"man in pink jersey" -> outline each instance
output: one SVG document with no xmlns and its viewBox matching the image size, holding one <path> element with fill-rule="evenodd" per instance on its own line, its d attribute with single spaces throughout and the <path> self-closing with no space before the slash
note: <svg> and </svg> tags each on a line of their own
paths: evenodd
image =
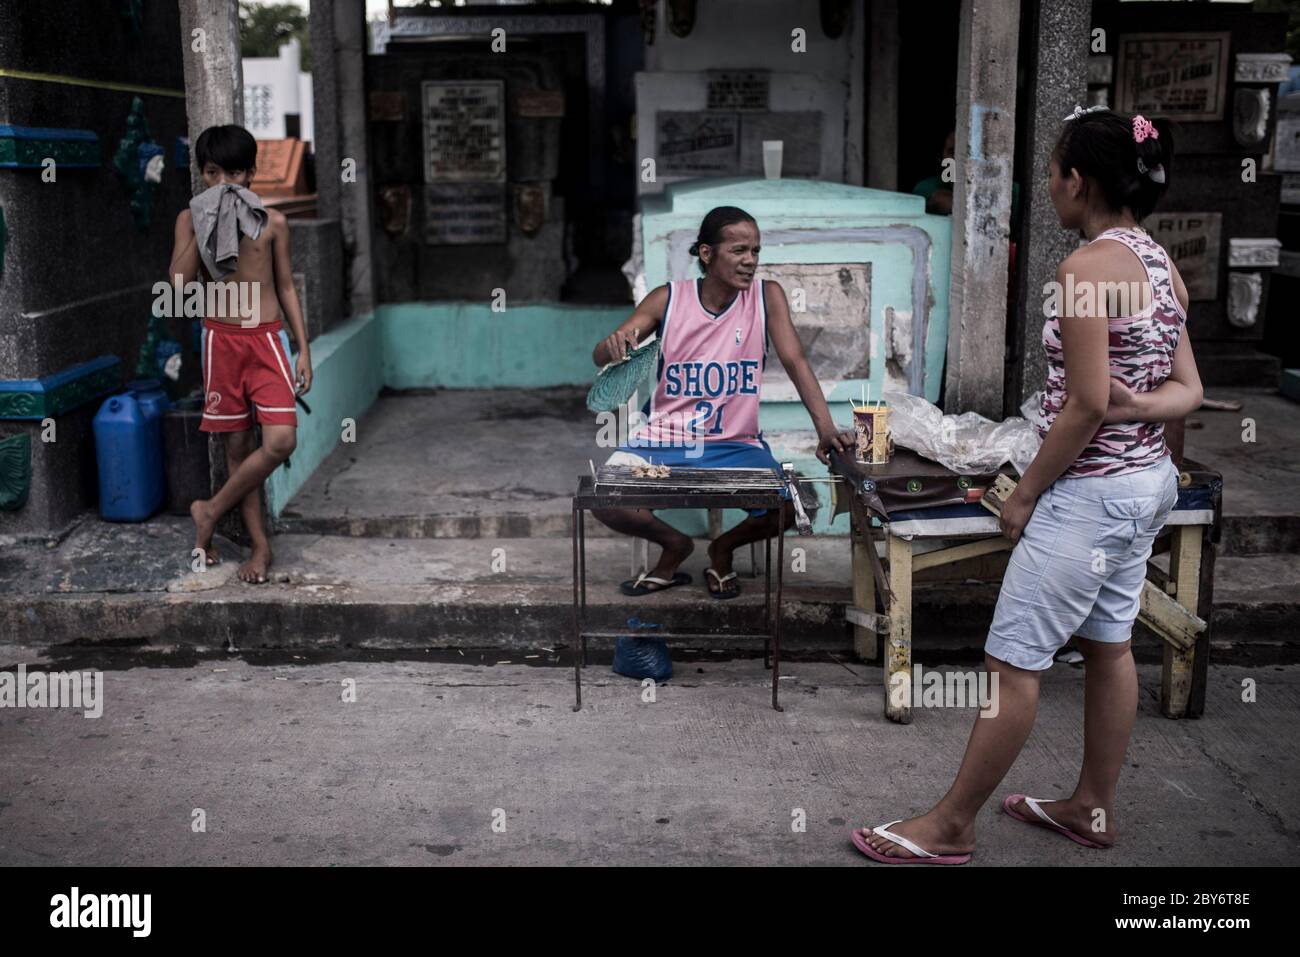
<svg viewBox="0 0 1300 957">
<path fill-rule="evenodd" d="M 690 254 L 697 256 L 702 277 L 671 282 L 650 292 L 626 321 L 593 349 L 593 361 L 599 366 L 624 358 L 637 343 L 657 331 L 661 346 L 655 386 L 647 408 L 647 420 L 609 460 L 609 464 L 654 464 L 703 468 L 779 468 L 759 429 L 760 384 L 770 341 L 808 410 L 818 434 L 818 458 L 825 463 L 831 447 L 844 452 L 854 446 L 854 433 L 838 431 L 794 328 L 784 292 L 778 282 L 755 280 L 761 239 L 755 219 L 737 207 L 717 207 L 706 215 Z M 637 579 L 621 583 L 624 594 L 639 596 L 692 581 L 688 574 L 676 570 L 694 549 L 691 539 L 645 509 L 599 509 L 593 514 L 615 531 L 652 540 L 663 548 L 657 565 Z M 781 516 L 760 509 L 710 544 L 706 584 L 712 597 L 729 600 L 741 592 L 731 561 L 735 548 L 764 539 L 793 522 L 793 506 L 787 501 Z"/>
</svg>

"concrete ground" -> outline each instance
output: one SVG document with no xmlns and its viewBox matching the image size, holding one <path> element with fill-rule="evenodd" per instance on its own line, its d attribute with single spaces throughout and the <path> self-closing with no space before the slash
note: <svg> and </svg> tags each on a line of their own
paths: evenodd
<svg viewBox="0 0 1300 957">
<path fill-rule="evenodd" d="M 1223 474 L 1224 549 L 1227 554 L 1300 552 L 1300 508 L 1295 493 L 1300 484 L 1300 406 L 1274 389 L 1210 388 L 1205 391 L 1208 398 L 1242 402 L 1240 412 L 1201 410 L 1188 418 L 1186 437 L 1186 455 Z"/>
<path fill-rule="evenodd" d="M 595 643 L 581 713 L 572 713 L 572 603 L 568 497 L 576 474 L 596 452 L 579 392 L 386 396 L 360 424 L 358 445 L 339 449 L 289 506 L 270 585 L 251 587 L 232 579 L 237 549 L 224 542 L 225 565 L 192 573 L 188 521 L 164 516 L 138 525 L 108 525 L 91 516 L 48 542 L 0 539 L 0 671 L 103 669 L 107 702 L 101 719 L 63 710 L 0 708 L 0 864 L 700 863 L 865 864 L 847 843 L 850 827 L 919 812 L 944 791 L 974 720 L 966 709 L 919 709 L 910 727 L 884 721 L 880 666 L 858 663 L 842 612 L 850 593 L 847 539 L 789 537 L 787 549 L 803 548 L 803 570 L 787 573 L 781 715 L 771 710 L 757 642 L 721 638 L 672 647 L 678 676 L 643 703 L 640 685 L 609 672 L 608 644 Z M 1300 511 L 1291 492 L 1299 465 L 1295 404 L 1263 391 L 1210 390 L 1245 402 L 1241 413 L 1201 412 L 1187 438 L 1189 455 L 1224 472 L 1224 542 L 1217 565 L 1211 666 L 1204 718 L 1172 722 L 1158 715 L 1160 645 L 1138 630 L 1142 703 L 1118 804 L 1121 845 L 1095 853 L 985 809 L 976 864 L 1288 864 L 1300 843 L 1300 801 L 1295 792 L 1300 725 Z M 696 584 L 629 605 L 615 587 L 630 572 L 628 541 L 602 536 L 589 540 L 590 607 L 602 624 L 622 625 L 629 614 L 675 628 L 715 631 L 744 624 L 761 613 L 761 582 L 744 578 L 745 596 L 733 603 L 712 602 L 702 591 L 703 541 L 686 565 Z M 1081 750 L 1082 672 L 1061 663 L 1047 673 L 1037 729 L 1005 787 L 1051 797 L 1072 787 Z M 916 585 L 915 660 L 925 667 L 975 667 L 997 585 L 948 582 Z M 1240 441 L 1245 417 L 1255 419 L 1256 443 Z M 341 701 L 345 681 L 355 681 L 357 701 Z M 191 828 L 201 808 L 207 831 Z M 800 811 L 807 830 L 790 829 Z"/>
<path fill-rule="evenodd" d="M 941 794 L 959 762 L 974 712 L 956 709 L 919 710 L 911 726 L 890 725 L 881 715 L 882 688 L 875 669 L 831 661 L 790 664 L 782 681 L 784 714 L 770 710 L 762 661 L 677 661 L 677 675 L 645 703 L 640 685 L 593 663 L 587 670 L 583 712 L 573 713 L 571 671 L 519 662 L 489 667 L 426 662 L 314 662 L 286 657 L 279 663 L 255 665 L 235 657 L 204 660 L 180 669 L 138 667 L 104 672 L 104 713 L 96 720 L 65 710 L 0 711 L 0 865 L 93 865 L 664 864 L 824 864 L 872 867 L 847 843 L 849 829 L 921 811 Z M 1012 820 L 990 805 L 981 815 L 976 865 L 1285 865 L 1300 851 L 1300 667 L 1214 668 L 1205 719 L 1173 722 L 1157 714 L 1158 668 L 1142 667 L 1140 712 L 1116 806 L 1121 842 L 1111 851 L 1092 851 Z M 1038 726 L 1003 788 L 1051 797 L 1072 788 L 1081 751 L 1082 673 L 1058 664 L 1045 677 Z M 0 656 L 35 663 L 31 650 L 8 646 Z M 1257 702 L 1242 703 L 1242 682 L 1257 682 Z M 357 701 L 344 704 L 340 690 L 354 680 Z M 192 829 L 199 809 L 207 830 Z"/>
<path fill-rule="evenodd" d="M 603 461 L 612 450 L 597 447 L 595 417 L 585 407 L 585 390 L 558 388 L 539 390 L 455 390 L 383 394 L 358 423 L 356 444 L 339 445 L 289 504 L 282 516 L 285 530 L 384 537 L 567 536 L 577 478 L 588 469 L 588 460 Z"/>
</svg>

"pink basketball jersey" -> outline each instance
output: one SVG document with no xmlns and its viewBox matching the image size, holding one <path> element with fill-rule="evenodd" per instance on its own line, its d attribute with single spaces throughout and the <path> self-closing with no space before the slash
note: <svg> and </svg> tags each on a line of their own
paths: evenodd
<svg viewBox="0 0 1300 957">
<path fill-rule="evenodd" d="M 632 434 L 629 444 L 672 446 L 711 442 L 741 442 L 760 447 L 759 414 L 760 385 L 767 349 L 766 312 L 762 279 L 738 293 L 729 306 L 716 316 L 701 304 L 698 280 L 682 280 L 669 283 L 669 300 L 659 331 L 661 346 L 656 383 L 650 402 L 648 423 Z"/>
</svg>

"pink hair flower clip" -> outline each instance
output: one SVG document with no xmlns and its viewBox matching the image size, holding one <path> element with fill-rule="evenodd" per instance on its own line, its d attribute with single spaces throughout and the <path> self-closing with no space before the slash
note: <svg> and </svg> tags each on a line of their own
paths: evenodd
<svg viewBox="0 0 1300 957">
<path fill-rule="evenodd" d="M 1152 123 L 1143 116 L 1139 114 L 1134 117 L 1132 123 L 1134 141 L 1140 144 L 1147 138 L 1158 139 L 1160 135 Z"/>
</svg>

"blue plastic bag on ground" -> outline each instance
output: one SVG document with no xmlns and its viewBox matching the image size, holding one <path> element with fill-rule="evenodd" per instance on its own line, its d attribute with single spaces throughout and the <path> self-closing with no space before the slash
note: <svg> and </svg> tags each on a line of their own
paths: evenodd
<svg viewBox="0 0 1300 957">
<path fill-rule="evenodd" d="M 617 639 L 612 669 L 617 674 L 636 679 L 650 678 L 658 682 L 667 681 L 672 675 L 672 665 L 665 639 L 650 635 L 644 636 L 622 636 Z M 647 629 L 659 627 L 654 624 L 640 622 L 636 617 L 628 621 L 628 627 L 635 629 Z"/>
</svg>

